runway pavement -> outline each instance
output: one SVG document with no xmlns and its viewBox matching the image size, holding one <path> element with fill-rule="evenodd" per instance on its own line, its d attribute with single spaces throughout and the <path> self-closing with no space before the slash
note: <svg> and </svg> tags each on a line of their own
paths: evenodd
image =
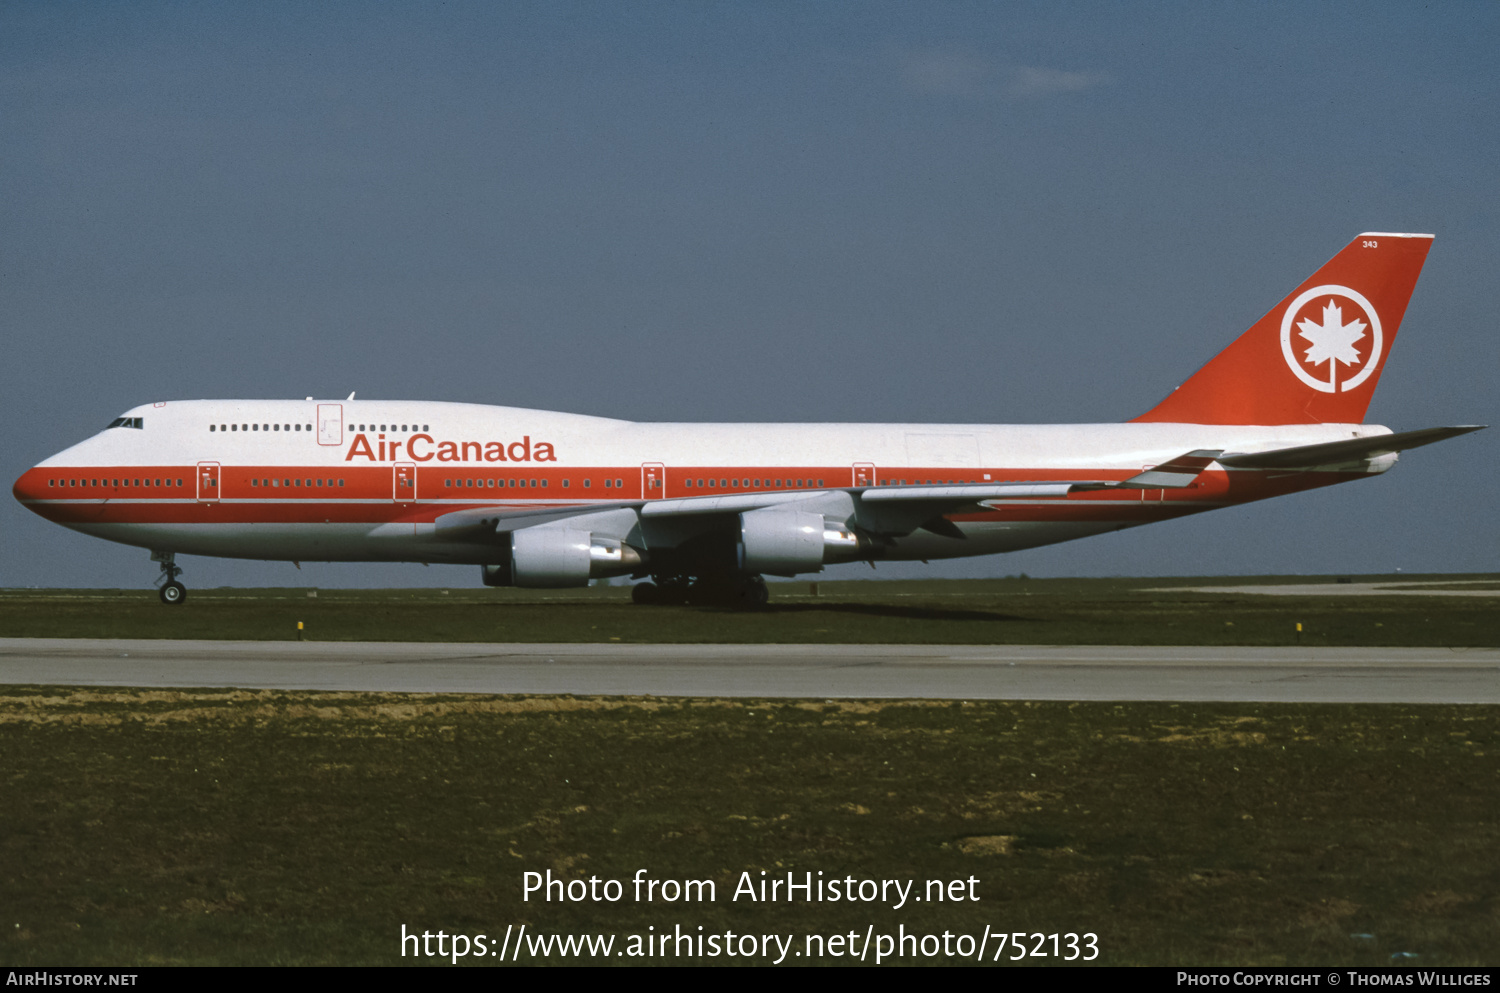
<svg viewBox="0 0 1500 993">
<path fill-rule="evenodd" d="M 0 639 L 0 683 L 152 687 L 228 687 L 356 691 L 751 697 L 1461 703 L 1500 703 L 1500 649 L 1384 648 L 1247 648 L 1056 646 L 495 644 L 359 643 Z"/>
</svg>

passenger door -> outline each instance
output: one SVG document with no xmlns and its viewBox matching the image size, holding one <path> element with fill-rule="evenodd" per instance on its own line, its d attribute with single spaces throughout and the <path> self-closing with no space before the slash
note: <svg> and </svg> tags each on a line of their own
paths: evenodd
<svg viewBox="0 0 1500 993">
<path fill-rule="evenodd" d="M 318 444 L 325 446 L 340 446 L 342 442 L 342 404 L 318 404 L 317 409 Z"/>
<path fill-rule="evenodd" d="M 642 498 L 648 500 L 661 498 L 665 496 L 664 465 L 660 463 L 644 463 L 642 467 Z"/>
<path fill-rule="evenodd" d="M 398 463 L 393 466 L 393 501 L 399 504 L 409 504 L 414 502 L 416 498 L 415 481 L 415 463 Z"/>
<path fill-rule="evenodd" d="M 199 502 L 204 503 L 218 502 L 220 498 L 220 463 L 214 462 L 199 462 L 196 476 L 197 482 L 197 498 Z"/>
</svg>

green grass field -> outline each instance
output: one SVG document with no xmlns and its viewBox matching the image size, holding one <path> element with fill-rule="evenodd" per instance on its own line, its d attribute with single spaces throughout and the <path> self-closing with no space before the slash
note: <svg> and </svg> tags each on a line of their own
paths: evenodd
<svg viewBox="0 0 1500 993">
<path fill-rule="evenodd" d="M 1016 932 L 1097 934 L 1100 964 L 1390 964 L 1495 964 L 1500 834 L 1494 790 L 1500 771 L 1495 707 L 865 702 L 528 698 L 221 691 L 113 691 L 11 687 L 0 693 L 0 747 L 7 759 L 0 814 L 0 958 L 9 964 L 402 964 L 400 929 L 498 937 L 511 925 L 531 932 L 613 934 L 618 942 L 671 930 L 791 935 L 800 952 L 808 935 Z M 759 904 L 731 898 L 741 873 L 914 880 L 975 881 L 976 902 Z M 620 903 L 523 901 L 523 873 L 552 871 L 559 879 L 620 879 L 627 895 Z M 628 883 L 643 868 L 650 878 L 713 881 L 716 900 L 636 902 Z M 940 955 L 900 957 L 906 964 L 955 961 Z M 557 954 L 522 961 L 591 961 Z M 679 960 L 612 958 L 623 965 Z"/>
<path fill-rule="evenodd" d="M 1257 577 L 1248 579 L 1077 579 L 819 583 L 775 583 L 770 606 L 753 612 L 707 607 L 644 607 L 632 605 L 625 587 L 596 587 L 574 591 L 529 591 L 505 589 L 337 590 L 274 589 L 193 591 L 182 606 L 164 607 L 150 590 L 0 591 L 0 637 L 88 637 L 295 640 L 299 620 L 310 640 L 357 641 L 796 643 L 1106 644 L 1500 646 L 1500 611 L 1495 597 L 1422 596 L 1367 596 L 1288 596 L 1187 592 L 1182 587 L 1317 582 L 1317 577 Z M 1354 577 L 1403 584 L 1442 580 L 1460 590 L 1495 585 L 1500 576 Z"/>
</svg>

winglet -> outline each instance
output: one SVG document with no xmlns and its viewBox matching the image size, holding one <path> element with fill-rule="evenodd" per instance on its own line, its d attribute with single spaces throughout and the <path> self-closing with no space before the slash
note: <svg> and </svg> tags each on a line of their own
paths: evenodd
<svg viewBox="0 0 1500 993">
<path fill-rule="evenodd" d="M 1197 373 L 1136 421 L 1239 425 L 1275 425 L 1301 423 L 1361 423 L 1431 245 L 1433 235 L 1373 232 L 1361 234 Z"/>
</svg>

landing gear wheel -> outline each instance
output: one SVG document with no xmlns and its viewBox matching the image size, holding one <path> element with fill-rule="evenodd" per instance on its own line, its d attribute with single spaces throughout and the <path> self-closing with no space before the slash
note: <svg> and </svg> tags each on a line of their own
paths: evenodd
<svg viewBox="0 0 1500 993">
<path fill-rule="evenodd" d="M 658 588 L 652 583 L 646 582 L 633 586 L 631 594 L 632 602 L 639 605 L 651 605 L 659 602 Z"/>
<path fill-rule="evenodd" d="M 760 576 L 738 578 L 696 583 L 689 589 L 690 604 L 719 607 L 735 610 L 750 610 L 759 608 L 768 602 L 769 592 Z"/>
<path fill-rule="evenodd" d="M 175 564 L 175 553 L 168 551 L 153 551 L 151 556 L 152 560 L 160 563 L 160 574 L 156 581 L 161 602 L 166 605 L 174 605 L 182 603 L 186 598 L 186 587 L 176 580 L 185 570 Z"/>
<path fill-rule="evenodd" d="M 751 608 L 763 606 L 769 601 L 769 592 L 763 579 L 759 576 L 753 576 L 742 582 L 737 591 L 738 605 Z"/>
</svg>

